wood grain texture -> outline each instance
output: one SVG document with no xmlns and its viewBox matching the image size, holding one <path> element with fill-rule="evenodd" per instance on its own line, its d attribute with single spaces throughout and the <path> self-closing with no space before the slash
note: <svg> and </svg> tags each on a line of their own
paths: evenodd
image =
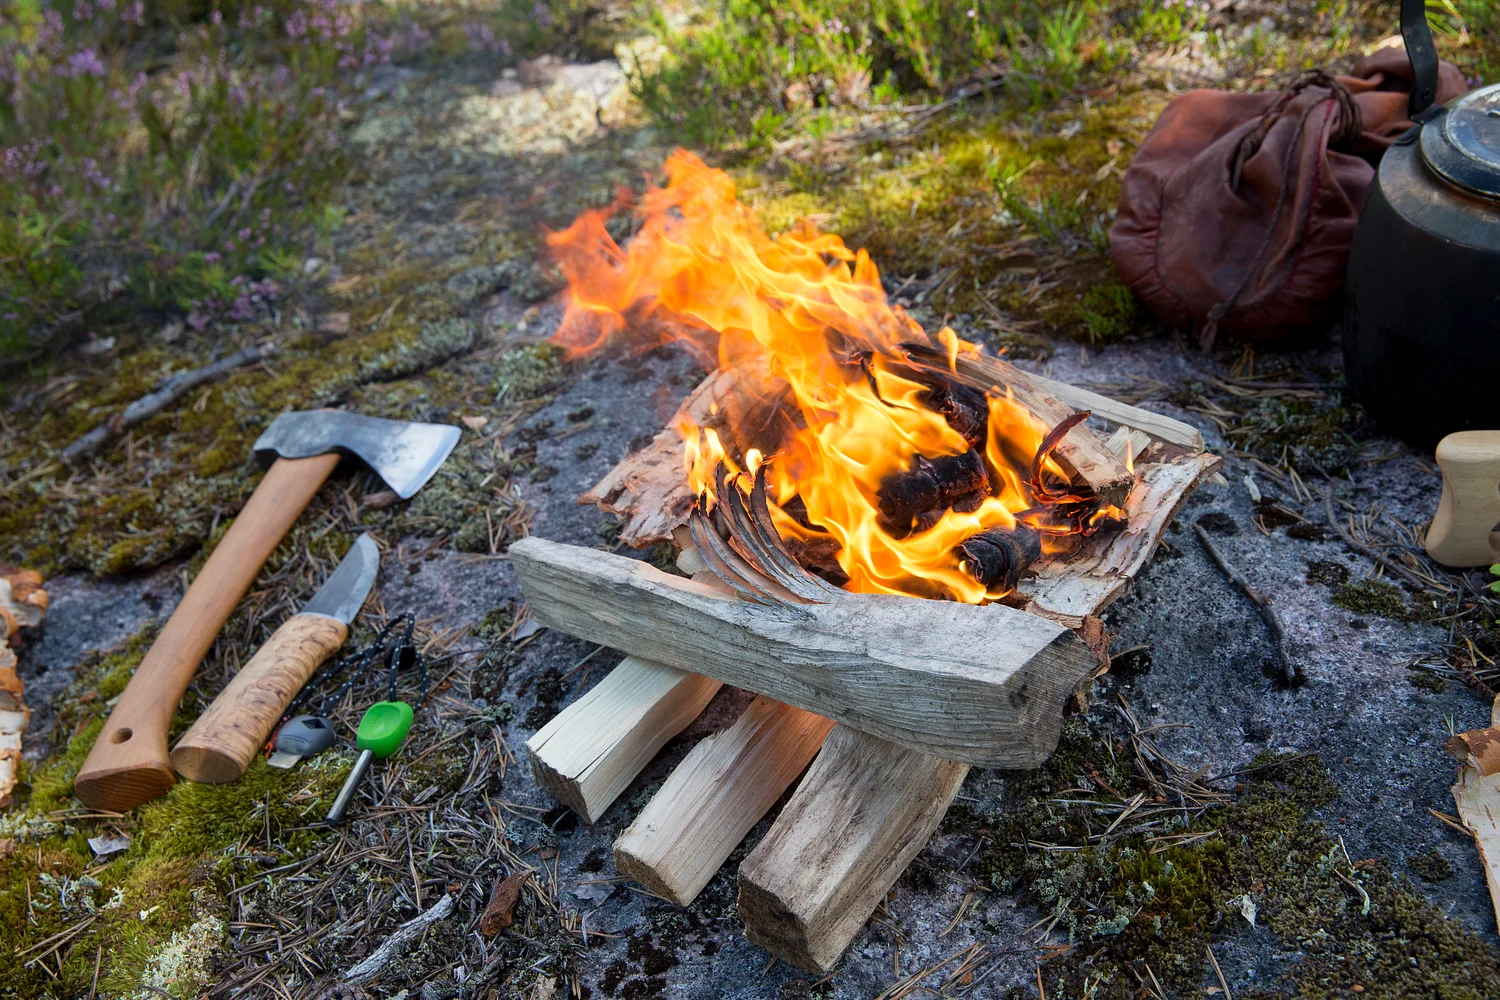
<svg viewBox="0 0 1500 1000">
<path fill-rule="evenodd" d="M 1123 507 L 1128 519 L 1123 529 L 1103 531 L 1066 554 L 1046 556 L 1033 566 L 1034 577 L 1023 579 L 1017 591 L 1028 600 L 1028 609 L 1042 614 L 1078 618 L 1096 614 L 1127 590 L 1135 575 L 1146 565 L 1176 512 L 1199 484 L 1223 465 L 1219 456 L 1204 453 L 1141 467 L 1141 477 Z"/>
<path fill-rule="evenodd" d="M 262 747 L 287 707 L 318 667 L 344 644 L 349 627 L 339 619 L 317 614 L 298 614 L 283 624 L 238 672 L 171 751 L 170 760 L 177 773 L 188 780 L 222 784 L 239 778 Z"/>
<path fill-rule="evenodd" d="M 998 604 L 985 606 L 884 595 L 852 594 L 830 604 L 765 606 L 740 602 L 700 584 L 669 575 L 639 560 L 533 537 L 515 542 L 508 552 L 535 617 L 542 624 L 684 670 L 694 670 L 924 752 L 988 766 L 1033 767 L 1047 758 L 1060 736 L 1062 706 L 1078 682 L 1096 666 L 1096 657 L 1072 631 L 1046 619 Z"/>
<path fill-rule="evenodd" d="M 1125 403 L 1102 394 L 1066 383 L 1034 375 L 1036 383 L 1075 410 L 1088 410 L 1095 416 L 1114 424 L 1139 430 L 1164 443 L 1174 445 L 1190 452 L 1202 451 L 1206 447 L 1201 432 L 1190 424 Z"/>
<path fill-rule="evenodd" d="M 1500 521 L 1500 431 L 1463 431 L 1446 436 L 1436 447 L 1436 460 L 1443 473 L 1441 498 L 1425 541 L 1426 551 L 1436 561 L 1451 568 L 1488 565 L 1500 559 L 1500 548 L 1493 530 Z"/>
<path fill-rule="evenodd" d="M 661 747 L 696 718 L 721 686 L 721 682 L 629 655 L 602 680 L 536 732 L 526 744 L 537 783 L 593 825 Z"/>
<path fill-rule="evenodd" d="M 339 462 L 338 453 L 274 462 L 217 546 L 137 668 L 75 779 L 75 794 L 92 808 L 125 811 L 165 793 L 175 781 L 167 750 L 168 726 L 186 687 L 218 633 L 268 557 Z"/>
<path fill-rule="evenodd" d="M 954 374 L 957 380 L 988 393 L 1009 391 L 1016 401 L 1049 427 L 1055 426 L 1077 411 L 1054 394 L 1039 378 L 997 358 L 985 356 L 959 356 Z M 1074 471 L 1075 479 L 1091 487 L 1106 504 L 1122 505 L 1133 487 L 1135 476 L 1127 466 L 1086 423 L 1079 423 L 1058 444 L 1054 456 Z"/>
<path fill-rule="evenodd" d="M 831 720 L 759 695 L 732 726 L 697 743 L 614 845 L 617 868 L 651 891 L 685 907 L 697 896 L 744 837 L 806 767 L 834 725 Z"/>
<path fill-rule="evenodd" d="M 1474 766 L 1465 766 L 1452 791 L 1459 814 L 1472 834 L 1483 866 L 1497 921 L 1500 922 L 1500 774 L 1484 776 Z M 1500 696 L 1492 704 L 1491 728 L 1500 728 Z"/>
<path fill-rule="evenodd" d="M 892 745 L 875 737 L 839 726 L 832 731 L 801 785 L 763 839 L 740 866 L 738 910 L 748 939 L 805 972 L 830 972 L 846 946 L 936 828 L 968 772 L 968 766 Z"/>
<path fill-rule="evenodd" d="M 1202 454 L 1203 436 L 1188 424 L 1078 388 L 1038 376 L 1027 376 L 1033 385 L 1074 410 L 1087 409 L 1106 422 L 1147 432 L 1154 440 L 1141 451 L 1136 435 L 1131 437 L 1132 450 L 1149 463 L 1136 469 L 1143 474 L 1127 498 L 1128 527 L 1123 532 L 1098 534 L 1064 555 L 1046 557 L 1037 567 L 1038 577 L 1022 581 L 1021 591 L 1031 611 L 1078 626 L 1126 591 L 1133 577 L 1149 559 L 1176 510 L 1196 486 L 1222 465 L 1218 457 Z M 844 760 L 842 768 L 814 766 L 803 779 L 796 796 L 811 803 L 837 799 L 837 789 L 885 781 L 894 795 L 920 799 L 931 778 L 919 768 L 903 776 L 890 774 L 895 758 L 909 751 L 873 740 L 864 761 Z M 642 461 L 650 449 L 628 456 L 605 481 L 632 481 L 640 496 L 679 490 L 685 504 L 692 502 L 681 471 L 681 440 L 674 432 L 649 464 Z M 759 918 L 742 908 L 750 936 L 784 958 L 807 953 L 807 934 L 784 930 L 790 907 L 797 906 L 797 884 L 767 880 L 757 892 L 774 893 L 778 884 L 788 887 L 789 899 L 764 898 L 754 912 L 767 914 L 765 930 L 757 929 Z M 842 866 L 827 866 L 802 885 L 801 898 L 832 898 L 849 871 L 857 881 L 870 882 L 868 871 L 886 865 L 882 838 L 871 838 L 863 849 L 849 850 Z M 631 497 L 619 495 L 614 509 L 625 518 L 632 545 L 669 540 L 671 527 L 649 530 L 651 512 L 633 507 Z M 841 944 L 837 937 L 825 937 L 823 955 L 830 965 L 879 902 L 880 894 L 867 894 L 847 904 L 847 929 Z M 797 827 L 779 834 L 786 840 L 812 843 L 825 827 L 816 809 L 804 809 L 797 814 L 785 810 L 776 825 Z M 699 391 L 724 376 L 722 371 L 706 378 Z M 986 390 L 1000 381 L 975 376 Z M 864 769 L 864 775 L 843 774 L 849 769 Z M 662 478 L 660 484 L 646 485 L 653 476 Z M 698 568 L 690 555 L 686 565 Z M 915 838 L 918 847 L 927 834 Z"/>
</svg>

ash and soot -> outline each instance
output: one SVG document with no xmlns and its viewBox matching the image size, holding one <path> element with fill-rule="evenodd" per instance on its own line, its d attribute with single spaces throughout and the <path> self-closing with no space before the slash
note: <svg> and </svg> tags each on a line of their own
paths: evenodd
<svg viewBox="0 0 1500 1000">
<path fill-rule="evenodd" d="M 1123 522 L 1124 514 L 1072 480 L 1054 448 L 1083 413 L 1050 429 L 997 385 L 986 393 L 955 380 L 957 358 L 981 350 L 945 327 L 933 337 L 886 296 L 873 260 L 807 223 L 773 238 L 764 233 L 726 175 L 679 149 L 665 163 L 667 182 L 636 197 L 624 190 L 608 209 L 584 213 L 566 230 L 548 234 L 548 244 L 569 285 L 567 313 L 555 338 L 573 356 L 610 348 L 639 352 L 673 340 L 687 345 L 706 369 L 733 371 L 735 391 L 715 413 L 718 427 L 680 426 L 687 480 L 705 505 L 716 502 L 716 470 L 722 463 L 734 488 L 748 492 L 755 473 L 765 469 L 773 526 L 794 553 L 818 554 L 803 565 L 848 590 L 983 603 L 1005 598 L 1036 558 L 1069 550 L 1079 539 Z M 606 230 L 606 220 L 630 211 L 635 235 L 622 247 Z"/>
</svg>

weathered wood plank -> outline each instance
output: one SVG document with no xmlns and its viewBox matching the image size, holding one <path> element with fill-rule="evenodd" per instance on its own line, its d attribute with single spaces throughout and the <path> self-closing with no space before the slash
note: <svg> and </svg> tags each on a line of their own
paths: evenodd
<svg viewBox="0 0 1500 1000">
<path fill-rule="evenodd" d="M 1186 423 L 1112 398 L 1090 390 L 1040 376 L 1031 376 L 1039 385 L 1076 410 L 1088 410 L 1095 416 L 1117 425 L 1129 427 L 1146 433 L 1156 439 L 1192 452 L 1204 450 L 1205 443 L 1200 430 Z"/>
<path fill-rule="evenodd" d="M 534 615 L 542 624 L 684 670 L 695 670 L 920 751 L 987 766 L 1034 767 L 1053 751 L 1060 733 L 1062 705 L 1098 660 L 1070 629 L 1014 608 L 855 593 L 829 604 L 763 606 L 736 601 L 698 583 L 669 575 L 639 560 L 533 537 L 514 543 L 508 551 Z"/>
<path fill-rule="evenodd" d="M 650 890 L 681 905 L 691 903 L 745 836 L 814 757 L 834 724 L 831 720 L 759 695 L 729 729 L 705 738 L 688 754 L 615 844 L 616 867 Z"/>
<path fill-rule="evenodd" d="M 801 785 L 763 839 L 741 865 L 739 873 L 739 912 L 748 939 L 793 965 L 809 972 L 826 973 L 936 828 L 968 772 L 968 765 L 932 757 L 841 726 L 834 728 Z"/>
<path fill-rule="evenodd" d="M 595 686 L 538 730 L 526 744 L 537 783 L 592 825 L 664 745 L 696 718 L 721 686 L 719 681 L 675 669 L 663 664 L 628 656 Z"/>
</svg>

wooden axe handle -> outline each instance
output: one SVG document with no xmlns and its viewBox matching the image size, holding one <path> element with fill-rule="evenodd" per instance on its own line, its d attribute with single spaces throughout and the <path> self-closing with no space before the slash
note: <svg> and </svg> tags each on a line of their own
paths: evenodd
<svg viewBox="0 0 1500 1000">
<path fill-rule="evenodd" d="M 135 672 L 75 779 L 75 795 L 92 808 L 125 811 L 166 793 L 175 781 L 168 757 L 167 740 L 169 723 L 189 682 L 229 615 L 248 589 L 264 563 L 338 463 L 340 455 L 333 453 L 300 459 L 279 459 L 273 464 L 205 564 Z"/>
<path fill-rule="evenodd" d="M 190 780 L 209 783 L 226 783 L 242 776 L 293 698 L 320 665 L 344 643 L 349 627 L 336 618 L 319 614 L 299 614 L 286 621 L 235 676 L 171 751 L 170 761 L 177 773 Z"/>
</svg>

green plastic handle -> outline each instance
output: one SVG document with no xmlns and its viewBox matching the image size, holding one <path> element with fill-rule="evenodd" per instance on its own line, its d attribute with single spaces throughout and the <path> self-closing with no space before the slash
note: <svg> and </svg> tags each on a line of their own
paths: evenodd
<svg viewBox="0 0 1500 1000">
<path fill-rule="evenodd" d="M 410 730 L 413 720 L 413 709 L 408 703 L 397 701 L 382 701 L 374 704 L 367 710 L 357 728 L 356 743 L 359 750 L 370 750 L 377 758 L 385 758 L 397 751 Z"/>
</svg>

